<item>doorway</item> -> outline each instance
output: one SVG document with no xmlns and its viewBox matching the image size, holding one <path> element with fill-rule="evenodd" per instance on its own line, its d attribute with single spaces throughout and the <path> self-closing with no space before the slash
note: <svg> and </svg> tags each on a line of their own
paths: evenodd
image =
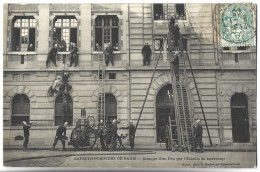
<svg viewBox="0 0 260 172">
<path fill-rule="evenodd" d="M 169 84 L 160 89 L 160 90 L 157 95 L 156 100 L 156 128 L 157 142 L 164 142 L 165 140 L 166 132 L 166 126 L 170 115 L 171 115 L 173 120 L 174 118 L 174 105 L 172 95 L 172 88 L 171 84 Z"/>
<path fill-rule="evenodd" d="M 248 100 L 246 95 L 242 93 L 236 93 L 232 96 L 231 101 L 231 110 L 232 128 L 233 142 L 236 143 L 243 143 L 250 142 L 249 126 L 248 109 Z"/>
</svg>

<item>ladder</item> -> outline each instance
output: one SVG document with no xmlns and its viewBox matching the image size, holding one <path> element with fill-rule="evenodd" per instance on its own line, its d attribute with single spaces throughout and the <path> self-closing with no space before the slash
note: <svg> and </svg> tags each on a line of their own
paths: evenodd
<svg viewBox="0 0 260 172">
<path fill-rule="evenodd" d="M 99 123 L 102 119 L 103 123 L 107 122 L 105 120 L 105 93 L 104 89 L 105 81 L 105 60 L 103 52 L 101 47 L 99 45 L 98 50 L 98 73 L 97 77 L 98 81 L 98 106 L 97 111 L 98 117 L 98 121 Z"/>
<path fill-rule="evenodd" d="M 171 141 L 172 150 L 174 150 L 174 143 L 178 143 L 179 152 L 180 151 L 185 150 L 189 152 L 190 152 L 193 146 L 193 129 L 189 103 L 187 90 L 186 88 L 187 78 L 185 65 L 185 61 L 183 53 L 182 38 L 180 38 L 179 45 L 179 52 L 175 46 L 175 52 L 172 51 L 173 49 L 172 39 L 173 40 L 171 33 L 169 32 L 167 36 L 168 42 L 168 50 L 170 57 L 171 58 L 177 56 L 179 56 L 179 79 L 176 79 L 176 75 L 174 69 L 175 66 L 171 63 L 170 67 L 171 69 L 172 86 L 175 111 L 175 119 L 170 119 L 173 117 L 169 117 L 170 135 Z M 173 62 L 173 59 L 170 59 L 171 62 Z"/>
</svg>

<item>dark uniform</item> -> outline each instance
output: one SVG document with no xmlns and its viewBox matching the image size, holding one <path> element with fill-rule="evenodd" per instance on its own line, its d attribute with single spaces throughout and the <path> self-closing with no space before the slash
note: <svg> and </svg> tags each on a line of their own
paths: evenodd
<svg viewBox="0 0 260 172">
<path fill-rule="evenodd" d="M 110 60 L 112 64 L 112 66 L 114 66 L 114 62 L 112 52 L 113 54 L 113 49 L 111 45 L 109 45 L 105 50 L 105 60 L 106 66 L 108 66 Z"/>
<path fill-rule="evenodd" d="M 150 45 L 144 45 L 142 49 L 143 61 L 143 66 L 149 66 L 150 64 L 151 49 L 149 46 Z"/>
<path fill-rule="evenodd" d="M 23 124 L 24 137 L 23 150 L 24 151 L 29 148 L 27 147 L 29 140 L 29 134 L 30 136 L 29 131 L 29 130 L 31 127 L 30 123 L 29 125 L 27 125 Z"/>
<path fill-rule="evenodd" d="M 66 45 L 67 47 L 65 40 L 61 40 L 60 44 L 61 50 L 59 51 L 66 51 Z"/>
<path fill-rule="evenodd" d="M 56 62 L 57 48 L 56 49 L 55 47 L 51 49 L 48 54 L 46 62 L 46 66 L 47 68 L 50 60 L 53 61 L 54 64 L 57 68 Z"/>
<path fill-rule="evenodd" d="M 74 67 L 77 67 L 78 63 L 78 56 L 77 51 L 78 53 L 78 48 L 76 46 L 72 46 L 71 49 L 70 65 L 69 67 L 71 67 L 73 63 L 75 63 Z"/>
<path fill-rule="evenodd" d="M 104 132 L 103 128 L 104 130 L 104 123 L 103 122 L 99 122 L 98 125 L 98 130 L 99 128 L 98 133 L 99 136 L 102 149 L 103 150 L 105 150 L 106 147 L 104 143 L 105 141 Z"/>
<path fill-rule="evenodd" d="M 180 37 L 179 26 L 177 25 L 176 24 L 173 28 L 174 43 L 174 45 L 176 49 L 177 50 L 179 46 L 179 41 Z"/>
<path fill-rule="evenodd" d="M 63 146 L 63 150 L 65 150 L 65 143 L 66 131 L 66 127 L 62 126 L 61 126 L 57 129 L 56 134 L 53 145 L 53 150 L 54 150 L 56 145 L 59 139 L 61 141 Z"/>
<path fill-rule="evenodd" d="M 174 54 L 174 58 L 172 62 L 173 66 L 173 68 L 176 78 L 176 80 L 179 80 L 179 55 L 178 54 Z"/>
<path fill-rule="evenodd" d="M 129 137 L 131 149 L 134 149 L 134 145 L 135 131 L 136 129 L 134 125 L 132 124 L 131 124 L 127 127 L 121 127 L 124 129 L 129 129 Z"/>
<path fill-rule="evenodd" d="M 175 23 L 175 18 L 173 17 L 171 17 L 169 25 L 169 29 L 171 34 L 173 34 L 174 27 Z"/>
<path fill-rule="evenodd" d="M 110 146 L 110 150 L 114 150 L 116 147 L 116 141 L 118 136 L 117 133 L 117 126 L 114 122 L 111 126 L 111 137 L 112 135 Z"/>
<path fill-rule="evenodd" d="M 35 48 L 33 47 L 28 47 L 27 51 L 35 51 Z"/>
<path fill-rule="evenodd" d="M 195 149 L 199 146 L 200 147 L 200 151 L 203 152 L 203 145 L 202 140 L 203 130 L 202 126 L 198 124 L 195 131 L 195 136 L 194 140 L 195 144 Z"/>
</svg>

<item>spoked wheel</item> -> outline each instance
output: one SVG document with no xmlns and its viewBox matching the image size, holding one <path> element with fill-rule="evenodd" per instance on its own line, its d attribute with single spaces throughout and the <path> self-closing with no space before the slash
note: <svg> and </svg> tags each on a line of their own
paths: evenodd
<svg viewBox="0 0 260 172">
<path fill-rule="evenodd" d="M 71 142 L 74 148 L 78 150 L 82 149 L 89 150 L 95 145 L 96 141 L 96 134 L 95 130 L 91 127 L 86 125 L 80 125 L 73 129 L 73 130 L 71 134 Z"/>
<path fill-rule="evenodd" d="M 106 139 L 105 144 L 106 148 L 111 149 L 119 149 L 122 145 L 122 141 L 120 137 L 118 135 L 115 142 L 112 140 L 112 134 L 109 134 L 105 136 Z"/>
</svg>

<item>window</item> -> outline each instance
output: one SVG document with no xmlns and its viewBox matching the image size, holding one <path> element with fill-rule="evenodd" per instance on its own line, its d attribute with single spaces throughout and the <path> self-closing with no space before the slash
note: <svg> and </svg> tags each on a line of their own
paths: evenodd
<svg viewBox="0 0 260 172">
<path fill-rule="evenodd" d="M 59 96 L 57 96 L 55 103 L 55 126 L 60 125 L 61 125 L 65 122 L 67 122 L 70 124 L 68 125 L 73 125 L 73 102 L 71 96 L 67 94 L 64 97 L 61 93 Z"/>
<path fill-rule="evenodd" d="M 116 73 L 109 73 L 109 79 L 116 79 Z"/>
<path fill-rule="evenodd" d="M 14 96 L 12 102 L 12 109 L 11 124 L 14 125 L 20 125 L 24 124 L 21 122 L 24 121 L 29 122 L 30 108 L 30 103 L 29 99 L 26 95 L 22 94 L 17 94 L 19 95 Z"/>
<path fill-rule="evenodd" d="M 184 20 L 186 19 L 185 12 L 185 4 L 176 4 L 175 7 L 172 7 L 172 4 L 153 4 L 154 20 L 166 20 L 171 18 L 171 15 L 175 15 L 176 19 L 179 20 Z M 174 10 L 175 12 L 175 13 L 173 12 Z M 173 9 L 174 8 L 176 9 Z"/>
<path fill-rule="evenodd" d="M 28 50 L 30 44 L 32 44 L 34 50 L 35 48 L 35 37 L 36 33 L 35 32 L 36 24 L 36 20 L 31 16 L 24 16 L 22 17 L 14 17 L 12 21 L 12 34 L 11 39 L 12 47 L 12 51 L 27 51 L 27 48 Z"/>
<path fill-rule="evenodd" d="M 163 38 L 158 38 L 154 39 L 154 50 L 157 51 L 161 51 L 159 50 L 163 51 Z"/>
<path fill-rule="evenodd" d="M 67 17 L 61 16 L 57 16 L 54 20 L 54 26 L 56 29 L 57 35 L 57 39 L 60 41 L 62 37 L 65 40 L 66 44 L 66 51 L 70 50 L 69 49 L 70 42 L 76 43 L 77 45 L 77 19 L 73 16 L 65 16 Z"/>
<path fill-rule="evenodd" d="M 163 20 L 164 19 L 163 16 L 164 18 L 163 11 L 163 4 L 155 4 L 153 5 L 154 11 L 154 20 Z"/>
<path fill-rule="evenodd" d="M 186 19 L 185 14 L 185 8 L 184 4 L 176 4 L 176 18 L 178 18 L 180 20 L 185 20 Z"/>
<path fill-rule="evenodd" d="M 106 122 L 110 122 L 108 121 L 112 122 L 113 119 L 117 119 L 117 102 L 115 96 L 109 93 L 106 93 L 105 96 L 105 118 Z M 101 96 L 99 99 L 99 107 L 101 103 Z"/>
<path fill-rule="evenodd" d="M 106 48 L 109 42 L 111 43 L 112 47 L 115 47 L 119 40 L 119 20 L 117 16 L 113 15 L 110 15 L 106 16 L 97 16 L 95 20 L 95 41 L 96 45 L 98 43 L 101 47 Z"/>
</svg>

